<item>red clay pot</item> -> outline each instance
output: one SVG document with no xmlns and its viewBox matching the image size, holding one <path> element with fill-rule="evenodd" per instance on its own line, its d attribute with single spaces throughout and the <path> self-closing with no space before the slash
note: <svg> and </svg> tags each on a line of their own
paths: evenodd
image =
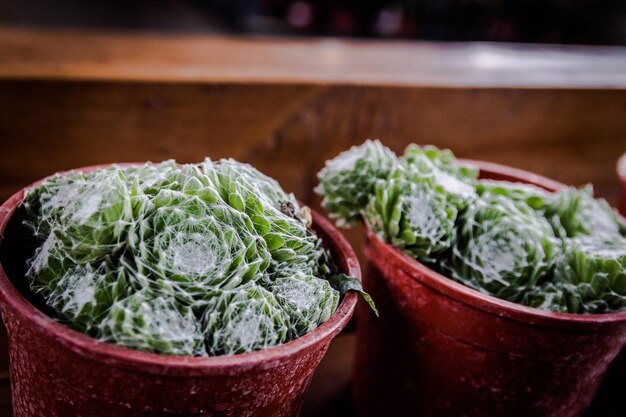
<svg viewBox="0 0 626 417">
<path fill-rule="evenodd" d="M 238 355 L 203 358 L 167 356 L 141 352 L 98 341 L 58 323 L 36 308 L 24 298 L 8 278 L 2 265 L 0 269 L 0 308 L 8 331 L 14 417 L 58 417 L 81 416 L 89 417 L 170 416 L 295 416 L 299 414 L 304 392 L 315 369 L 324 355 L 330 342 L 347 323 L 353 312 L 357 299 L 354 293 L 346 294 L 337 310 L 328 321 L 310 333 L 286 344 L 260 351 Z M 314 227 L 331 252 L 343 272 L 360 279 L 360 267 L 352 248 L 337 230 L 319 214 L 313 213 Z M 22 200 L 24 190 L 20 190 L 0 207 L 0 236 L 4 236 L 9 220 Z"/>
<path fill-rule="evenodd" d="M 595 315 L 580 315 L 555 313 L 523 306 L 488 296 L 444 277 L 382 241 L 368 230 L 365 251 L 367 260 L 366 289 L 376 301 L 380 314 L 379 320 L 363 308 L 359 313 L 354 394 L 360 416 L 507 416 L 560 417 L 579 416 L 588 405 L 609 365 L 626 342 L 626 313 Z M 531 183 L 553 191 L 563 184 L 527 172 L 489 163 L 467 161 L 480 167 L 480 177 Z"/>
<path fill-rule="evenodd" d="M 618 209 L 622 215 L 622 216 L 626 216 L 626 153 L 624 153 L 617 162 L 616 171 L 620 183 L 621 189 L 621 197 Z M 624 348 L 616 360 L 613 367 L 619 374 L 624 381 L 626 381 L 626 348 Z"/>
</svg>

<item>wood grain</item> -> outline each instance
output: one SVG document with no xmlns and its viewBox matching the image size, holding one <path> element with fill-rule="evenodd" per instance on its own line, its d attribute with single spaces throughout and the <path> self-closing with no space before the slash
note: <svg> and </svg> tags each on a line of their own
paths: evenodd
<svg viewBox="0 0 626 417">
<path fill-rule="evenodd" d="M 626 48 L 606 47 L 515 45 L 480 43 L 441 43 L 386 41 L 355 41 L 324 39 L 229 38 L 182 35 L 103 33 L 0 27 L 0 77 L 82 79 L 193 82 L 243 82 L 390 85 L 501 87 L 626 88 Z"/>
<path fill-rule="evenodd" d="M 0 198 L 5 198 L 24 185 L 58 170 L 98 163 L 174 159 L 183 162 L 198 161 L 205 158 L 233 157 L 253 164 L 308 202 L 314 201 L 312 189 L 316 182 L 315 175 L 326 159 L 367 138 L 379 138 L 397 152 L 412 142 L 451 148 L 460 157 L 495 161 L 534 171 L 570 184 L 593 182 L 599 193 L 611 197 L 617 193 L 617 181 L 614 174 L 616 160 L 626 148 L 626 93 L 619 90 L 575 90 L 393 87 L 286 84 L 196 84 L 35 80 L 0 80 L 0 153 L 3 157 L 0 167 Z"/>
<path fill-rule="evenodd" d="M 626 60 L 623 49 L 539 48 L 485 45 L 455 45 L 228 39 L 87 33 L 0 28 L 0 201 L 34 180 L 61 170 L 98 163 L 175 159 L 181 162 L 199 161 L 205 157 L 233 157 L 253 164 L 317 209 L 320 200 L 311 192 L 316 183 L 316 173 L 327 159 L 367 138 L 379 138 L 397 152 L 412 142 L 448 147 L 460 157 L 489 160 L 531 170 L 569 184 L 593 183 L 598 193 L 614 200 L 618 192 L 614 163 L 626 149 Z M 8 415 L 8 384 L 1 381 L 7 375 L 6 336 L 0 335 L 0 416 Z M 359 253 L 362 232 L 358 228 L 345 233 Z"/>
</svg>

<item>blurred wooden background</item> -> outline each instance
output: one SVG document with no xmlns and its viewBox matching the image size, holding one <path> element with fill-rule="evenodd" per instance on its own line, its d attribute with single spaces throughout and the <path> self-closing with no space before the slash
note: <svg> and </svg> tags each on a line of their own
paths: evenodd
<svg viewBox="0 0 626 417">
<path fill-rule="evenodd" d="M 208 38 L 196 36 L 102 34 L 28 29 L 0 28 L 0 201 L 31 182 L 59 170 L 100 163 L 170 159 L 185 162 L 231 157 L 251 163 L 275 179 L 301 199 L 317 208 L 319 203 L 312 190 L 316 183 L 316 173 L 327 159 L 367 138 L 379 138 L 397 152 L 412 142 L 448 147 L 460 157 L 490 160 L 530 170 L 570 184 L 594 183 L 597 193 L 614 201 L 619 193 L 614 166 L 620 154 L 626 151 L 626 48 L 541 47 L 483 44 L 444 44 L 319 40 L 293 41 Z M 6 345 L 4 333 L 0 340 L 0 416 L 9 412 Z M 360 230 L 346 232 L 356 249 L 360 248 Z"/>
</svg>

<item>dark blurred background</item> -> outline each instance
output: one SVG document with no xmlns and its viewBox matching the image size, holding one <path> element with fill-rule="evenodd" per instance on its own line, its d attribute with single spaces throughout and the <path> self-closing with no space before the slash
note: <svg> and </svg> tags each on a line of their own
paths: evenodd
<svg viewBox="0 0 626 417">
<path fill-rule="evenodd" d="M 626 1 L 620 0 L 415 0 L 394 1 L 376 0 L 174 0 L 139 0 L 135 1 L 103 0 L 90 1 L 76 0 L 38 1 L 34 0 L 0 0 L 0 23 L 19 25 L 128 29 L 206 33 L 238 33 L 264 35 L 335 36 L 377 38 L 397 38 L 452 41 L 492 41 L 537 43 L 626 45 Z"/>
</svg>

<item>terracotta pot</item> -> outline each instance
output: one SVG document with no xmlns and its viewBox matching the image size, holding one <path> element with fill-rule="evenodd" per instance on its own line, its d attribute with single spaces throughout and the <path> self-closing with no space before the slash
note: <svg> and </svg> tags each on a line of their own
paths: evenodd
<svg viewBox="0 0 626 417">
<path fill-rule="evenodd" d="M 0 207 L 0 236 L 4 236 L 0 274 L 0 308 L 8 331 L 14 417 L 125 416 L 295 416 L 299 413 L 304 393 L 313 372 L 324 355 L 330 342 L 347 323 L 353 312 L 357 298 L 354 293 L 346 294 L 337 310 L 328 321 L 310 333 L 286 344 L 260 351 L 238 355 L 203 358 L 167 356 L 141 352 L 98 341 L 58 323 L 27 301 L 6 274 L 12 259 L 18 257 L 23 248 L 10 246 L 7 229 L 23 195 L 23 190 L 14 195 Z M 351 247 L 338 231 L 320 215 L 313 213 L 314 228 L 331 251 L 341 270 L 347 274 L 360 278 L 359 263 Z M 24 278 L 10 275 L 15 281 Z"/>
<path fill-rule="evenodd" d="M 617 162 L 616 170 L 621 188 L 621 197 L 619 205 L 619 210 L 622 215 L 626 217 L 626 153 L 624 153 Z M 626 348 L 624 348 L 616 360 L 613 366 L 615 372 L 619 374 L 621 380 L 626 382 Z"/>
<path fill-rule="evenodd" d="M 618 161 L 616 169 L 617 174 L 621 187 L 621 198 L 619 208 L 621 214 L 626 216 L 626 153 L 624 153 Z"/>
<path fill-rule="evenodd" d="M 367 266 L 365 286 L 375 300 L 381 316 L 378 320 L 363 308 L 359 313 L 354 391 L 357 408 L 361 416 L 552 416 L 557 417 L 579 416 L 589 404 L 608 366 L 626 342 L 626 313 L 595 315 L 580 315 L 555 313 L 523 306 L 488 296 L 444 277 L 384 242 L 368 230 L 365 251 Z M 526 172 L 490 163 L 472 162 L 480 168 L 481 177 L 532 183 L 550 190 L 558 189 L 563 184 Z"/>
</svg>

